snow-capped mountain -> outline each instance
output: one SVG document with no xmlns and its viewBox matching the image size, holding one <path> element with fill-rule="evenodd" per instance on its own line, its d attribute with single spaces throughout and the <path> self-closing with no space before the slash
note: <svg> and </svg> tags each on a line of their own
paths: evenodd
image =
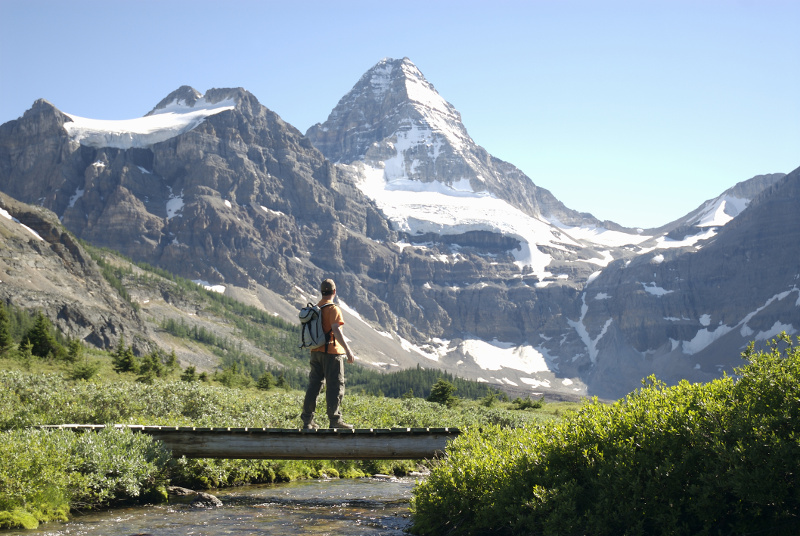
<svg viewBox="0 0 800 536">
<path fill-rule="evenodd" d="M 69 115 L 40 99 L 21 119 L 0 126 L 0 190 L 17 199 L 49 208 L 78 237 L 247 299 L 293 321 L 292 309 L 314 299 L 319 279 L 334 276 L 360 362 L 385 369 L 423 364 L 525 393 L 619 396 L 638 386 L 641 378 L 656 371 L 666 381 L 709 379 L 736 364 L 739 349 L 749 335 L 760 340 L 781 327 L 793 333 L 800 322 L 795 280 L 799 273 L 796 233 L 799 172 L 757 177 L 739 184 L 680 219 L 653 230 L 628 229 L 569 209 L 512 165 L 491 156 L 471 139 L 457 111 L 441 97 L 410 60 L 386 60 L 369 70 L 323 122 L 311 128 L 305 137 L 243 89 L 212 89 L 203 94 L 185 85 L 169 95 L 144 117 L 123 121 L 97 121 Z"/>
<path fill-rule="evenodd" d="M 325 123 L 312 126 L 306 135 L 328 159 L 349 166 L 361 191 L 376 203 L 393 224 L 412 243 L 425 243 L 430 236 L 448 236 L 451 243 L 459 244 L 459 237 L 467 233 L 482 232 L 501 236 L 515 245 L 511 252 L 518 267 L 536 276 L 540 287 L 555 281 L 583 283 L 598 267 L 623 254 L 613 254 L 609 249 L 642 242 L 652 237 L 608 222 L 604 224 L 590 215 L 570 210 L 552 196 L 550 192 L 537 186 L 517 168 L 490 155 L 473 141 L 461 121 L 460 114 L 442 97 L 408 58 L 400 60 L 385 59 L 368 71 L 347 95 L 342 98 Z M 570 263 L 567 278 L 563 263 Z"/>
</svg>

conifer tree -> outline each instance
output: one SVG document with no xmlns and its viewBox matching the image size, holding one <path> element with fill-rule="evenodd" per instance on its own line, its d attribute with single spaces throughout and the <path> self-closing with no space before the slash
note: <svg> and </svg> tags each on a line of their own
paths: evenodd
<svg viewBox="0 0 800 536">
<path fill-rule="evenodd" d="M 67 360 L 71 363 L 76 363 L 82 358 L 84 349 L 79 339 L 74 339 L 69 342 L 67 356 Z"/>
<path fill-rule="evenodd" d="M 136 380 L 146 383 L 152 383 L 155 378 L 159 378 L 163 376 L 165 372 L 165 367 L 162 361 L 160 350 L 155 350 L 144 357 L 138 367 L 138 371 L 141 375 Z"/>
<path fill-rule="evenodd" d="M 281 372 L 278 377 L 276 383 L 276 387 L 283 389 L 288 389 L 292 387 L 286 378 L 283 372 Z"/>
<path fill-rule="evenodd" d="M 138 364 L 135 356 L 133 353 L 132 348 L 125 346 L 124 335 L 122 335 L 116 350 L 112 355 L 112 366 L 115 371 L 119 373 L 128 372 L 138 372 Z"/>
<path fill-rule="evenodd" d="M 456 389 L 454 385 L 446 380 L 440 378 L 432 387 L 429 397 L 426 399 L 430 402 L 434 402 L 451 407 L 456 404 L 458 399 L 453 394 Z"/>
<path fill-rule="evenodd" d="M 30 342 L 25 339 L 20 346 L 19 358 L 22 363 L 25 370 L 30 370 L 33 361 L 32 346 Z"/>
<path fill-rule="evenodd" d="M 180 377 L 181 380 L 187 382 L 193 382 L 198 380 L 196 372 L 196 368 L 193 366 L 188 366 L 182 373 Z"/>
<path fill-rule="evenodd" d="M 267 371 L 262 374 L 259 378 L 257 382 L 257 388 L 261 390 L 269 390 L 275 386 L 276 382 L 274 377 L 271 372 Z"/>
<path fill-rule="evenodd" d="M 56 340 L 52 332 L 52 325 L 49 320 L 43 313 L 39 312 L 36 317 L 34 325 L 22 339 L 29 341 L 31 345 L 31 351 L 33 355 L 44 358 L 49 356 L 56 357 L 61 353 L 61 346 Z"/>
<path fill-rule="evenodd" d="M 172 349 L 166 363 L 166 367 L 168 372 L 172 372 L 178 368 L 178 362 L 176 354 L 174 349 Z"/>
</svg>

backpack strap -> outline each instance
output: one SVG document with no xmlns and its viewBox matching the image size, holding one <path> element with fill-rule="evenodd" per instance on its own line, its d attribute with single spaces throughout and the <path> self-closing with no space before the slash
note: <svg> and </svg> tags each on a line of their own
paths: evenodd
<svg viewBox="0 0 800 536">
<path fill-rule="evenodd" d="M 331 326 L 331 330 L 325 333 L 326 339 L 325 348 L 325 352 L 327 355 L 328 351 L 328 346 L 330 343 L 330 337 L 332 333 L 332 328 Z M 331 303 L 327 303 L 320 306 L 320 314 L 322 318 L 324 308 L 328 306 L 335 305 L 333 302 L 329 302 Z"/>
</svg>

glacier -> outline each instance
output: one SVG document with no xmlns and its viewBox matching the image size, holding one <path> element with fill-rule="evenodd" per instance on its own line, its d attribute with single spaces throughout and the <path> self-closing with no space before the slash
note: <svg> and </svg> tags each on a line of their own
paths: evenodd
<svg viewBox="0 0 800 536">
<path fill-rule="evenodd" d="M 134 119 L 120 120 L 103 120 L 86 118 L 66 113 L 72 121 L 64 124 L 64 128 L 72 140 L 87 146 L 100 148 L 107 147 L 122 149 L 141 148 L 150 146 L 167 140 L 194 129 L 208 117 L 235 108 L 236 100 L 228 99 L 215 103 L 208 102 L 201 98 L 192 106 L 178 99 L 165 107 L 155 111 L 150 115 Z"/>
</svg>

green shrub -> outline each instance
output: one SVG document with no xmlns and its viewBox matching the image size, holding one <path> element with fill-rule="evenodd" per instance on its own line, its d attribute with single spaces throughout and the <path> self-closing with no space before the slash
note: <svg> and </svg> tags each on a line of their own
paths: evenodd
<svg viewBox="0 0 800 536">
<path fill-rule="evenodd" d="M 170 454 L 148 436 L 123 430 L 107 429 L 101 432 L 76 433 L 62 430 L 27 429 L 1 432 L 0 437 L 4 447 L 0 451 L 0 528 L 35 528 L 39 522 L 67 519 L 70 508 L 92 509 L 115 502 L 130 500 L 134 501 L 143 496 L 152 497 L 151 491 L 165 483 L 165 468 Z"/>
<path fill-rule="evenodd" d="M 516 410 L 535 409 L 539 409 L 543 407 L 544 403 L 544 395 L 538 400 L 533 400 L 529 397 L 525 399 L 518 397 L 512 402 Z"/>
<path fill-rule="evenodd" d="M 413 501 L 414 531 L 419 534 L 584 534 L 601 535 L 795 534 L 800 528 L 800 350 L 784 335 L 766 352 L 754 352 L 752 346 L 743 354 L 751 363 L 737 370 L 738 380 L 727 377 L 705 384 L 682 382 L 672 388 L 650 377 L 640 389 L 613 405 L 589 404 L 555 424 L 530 426 L 515 430 L 486 427 L 463 434 L 449 446 L 446 460 L 434 469 L 429 479 L 415 488 Z"/>
</svg>

